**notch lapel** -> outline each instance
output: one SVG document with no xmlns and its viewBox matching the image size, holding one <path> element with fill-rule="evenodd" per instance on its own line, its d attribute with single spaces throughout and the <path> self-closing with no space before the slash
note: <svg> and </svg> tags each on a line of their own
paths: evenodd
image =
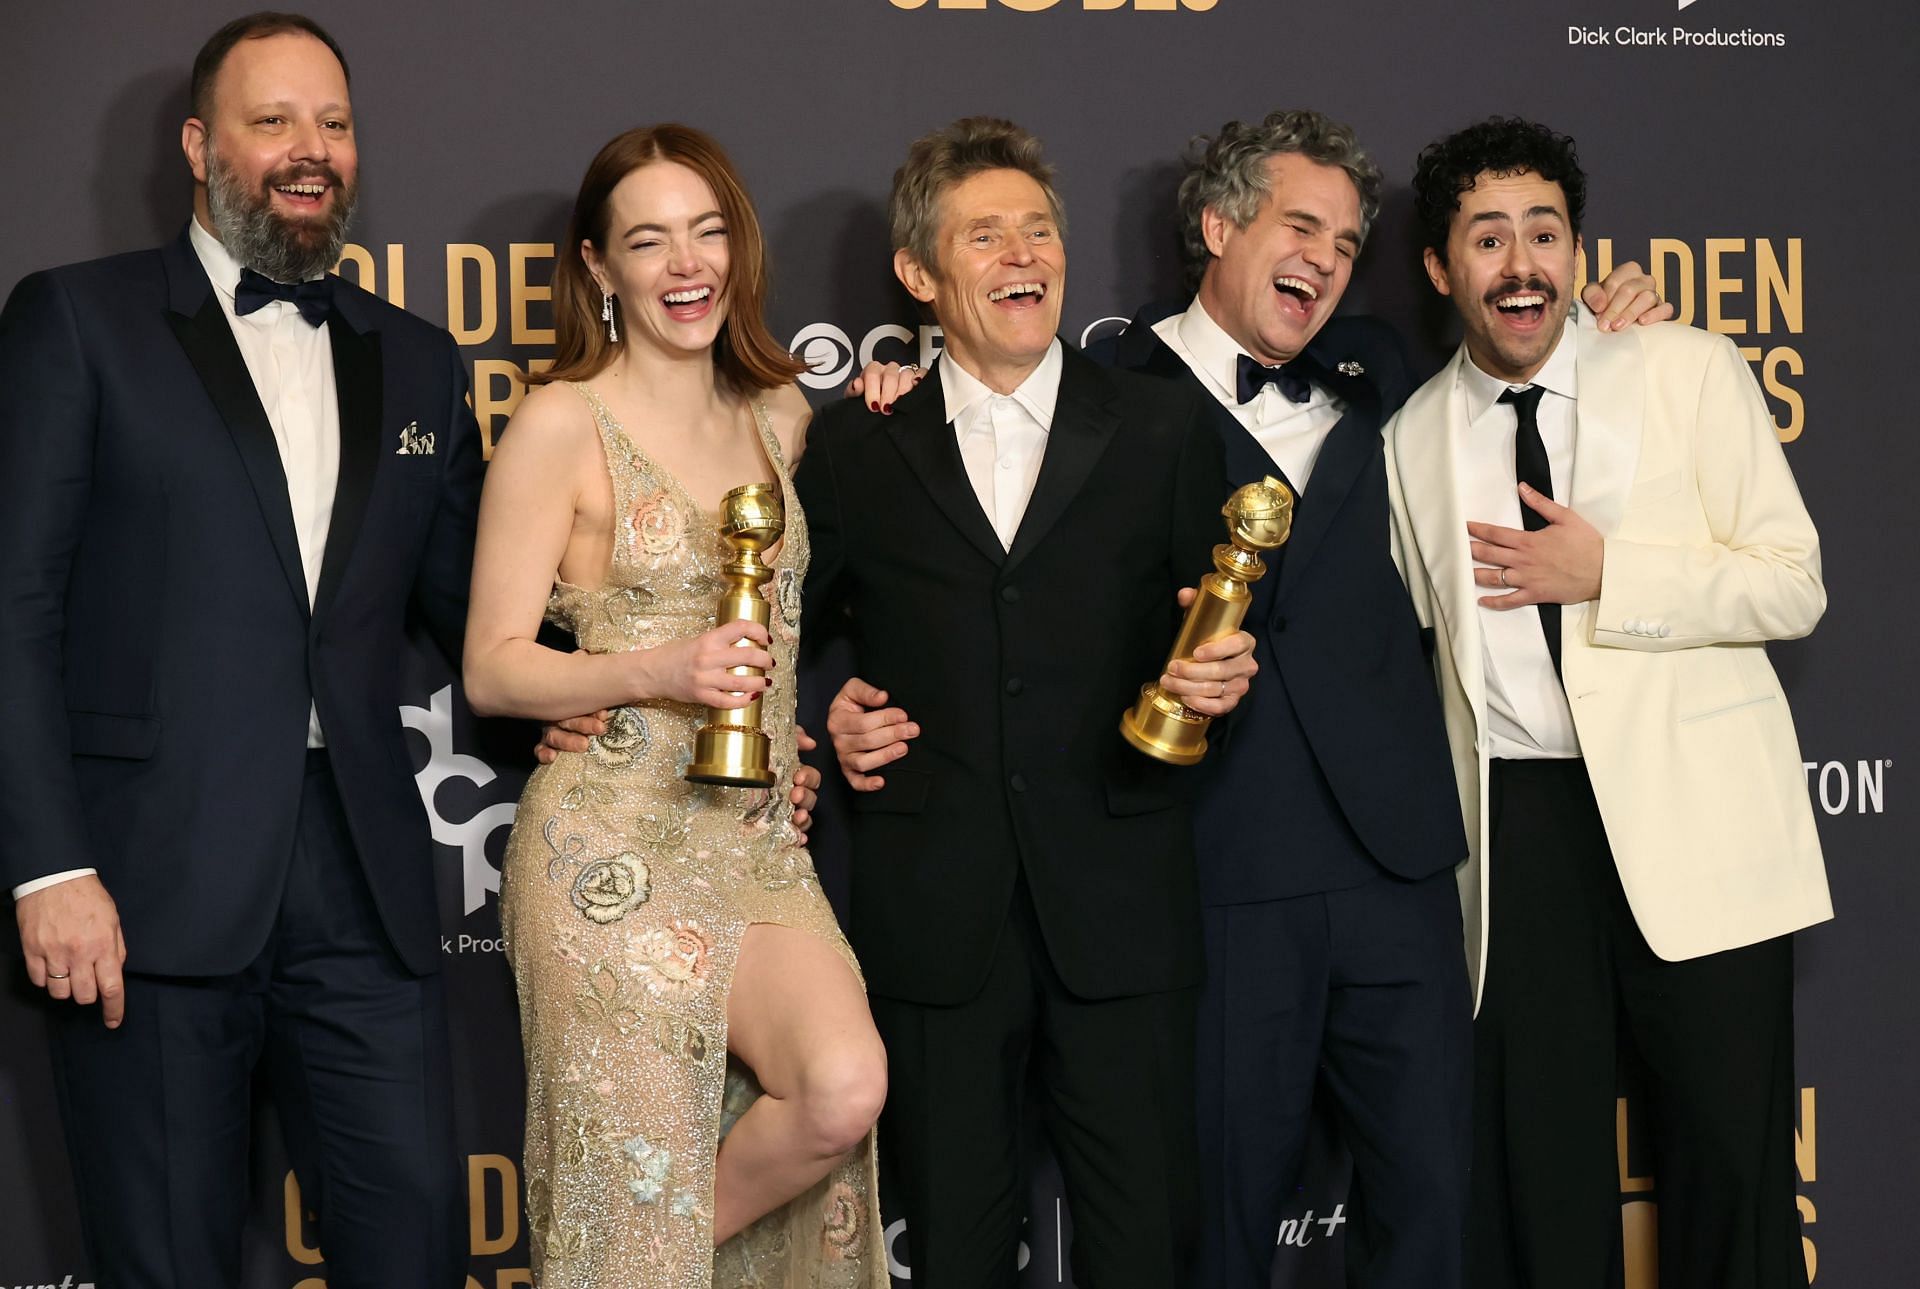
<svg viewBox="0 0 1920 1289">
<path fill-rule="evenodd" d="M 1466 352 L 1463 345 L 1440 374 L 1417 391 L 1391 424 L 1395 479 L 1408 516 L 1415 549 L 1409 554 L 1420 563 L 1432 588 L 1442 645 L 1447 648 L 1476 723 L 1476 744 L 1485 725 L 1485 685 L 1478 601 L 1466 524 L 1456 489 L 1456 447 L 1460 434 L 1461 402 L 1457 387 Z"/>
<path fill-rule="evenodd" d="M 987 558 L 997 566 L 1006 563 L 1007 554 L 973 490 L 951 424 L 944 420 L 945 404 L 938 366 L 902 400 L 886 431 L 941 513 Z"/>
<path fill-rule="evenodd" d="M 216 293 L 184 232 L 162 256 L 169 279 L 170 309 L 166 319 L 200 379 L 230 435 L 250 481 L 267 533 L 292 593 L 304 612 L 310 609 L 284 469 L 272 428 Z"/>
<path fill-rule="evenodd" d="M 1286 546 L 1274 603 L 1281 603 L 1306 570 L 1349 492 L 1381 446 L 1379 394 L 1370 380 L 1340 374 L 1331 364 L 1321 363 L 1320 382 L 1347 406 L 1343 416 L 1328 434 L 1309 476 L 1309 493 L 1299 497 L 1292 535 Z"/>
<path fill-rule="evenodd" d="M 1035 486 L 1005 561 L 1009 569 L 1018 564 L 1040 543 L 1064 513 L 1111 442 L 1120 420 L 1110 382 L 1091 361 L 1063 344 L 1063 363 L 1056 409 Z"/>
<path fill-rule="evenodd" d="M 340 440 L 338 479 L 315 601 L 315 616 L 322 614 L 335 597 L 362 526 L 382 447 L 383 369 L 380 336 L 377 330 L 359 331 L 336 308 L 328 327 L 333 360 Z"/>
</svg>

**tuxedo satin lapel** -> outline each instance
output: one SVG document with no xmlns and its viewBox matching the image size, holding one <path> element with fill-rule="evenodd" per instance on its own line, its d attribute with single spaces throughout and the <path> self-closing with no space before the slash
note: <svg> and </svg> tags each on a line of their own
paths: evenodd
<svg viewBox="0 0 1920 1289">
<path fill-rule="evenodd" d="M 891 439 L 941 511 L 980 552 L 997 565 L 1004 563 L 1007 554 L 973 490 L 951 425 L 944 420 L 945 402 L 937 363 L 932 373 L 899 402 L 888 427 Z"/>
<path fill-rule="evenodd" d="M 1307 494 L 1298 500 L 1292 533 L 1286 546 L 1275 603 L 1284 599 L 1306 570 L 1354 484 L 1380 446 L 1379 396 L 1365 379 L 1342 376 L 1329 370 L 1321 383 L 1347 406 L 1343 417 L 1329 433 L 1312 467 Z"/>
<path fill-rule="evenodd" d="M 1006 558 L 1008 568 L 1018 565 L 1046 536 L 1076 496 L 1112 440 L 1120 421 L 1110 380 L 1091 362 L 1070 348 L 1065 352 L 1056 410 L 1033 492 Z"/>
<path fill-rule="evenodd" d="M 328 326 L 338 404 L 340 439 L 339 467 L 333 508 L 316 596 L 315 614 L 323 613 L 336 594 L 364 520 L 382 446 L 383 372 L 380 334 L 376 331 L 359 332 L 337 312 Z"/>
<path fill-rule="evenodd" d="M 1457 385 L 1466 350 L 1462 347 L 1437 378 L 1417 391 L 1395 420 L 1394 449 L 1399 484 L 1409 512 L 1418 559 L 1427 572 L 1442 621 L 1442 642 L 1449 650 L 1477 723 L 1485 724 L 1485 694 L 1478 598 L 1466 525 L 1455 485 L 1461 409 Z"/>
<path fill-rule="evenodd" d="M 1617 333 L 1600 333 L 1590 313 L 1581 308 L 1576 331 L 1577 401 L 1573 474 L 1570 507 L 1607 537 L 1617 531 L 1636 472 L 1640 450 L 1645 394 L 1645 372 L 1640 339 L 1633 328 Z"/>
<path fill-rule="evenodd" d="M 283 465 L 271 425 L 214 289 L 200 271 L 200 296 L 192 314 L 178 309 L 193 292 L 176 271 L 185 266 L 169 263 L 174 307 L 166 317 L 221 417 L 242 460 L 274 550 L 293 595 L 304 610 L 310 607 Z"/>
</svg>

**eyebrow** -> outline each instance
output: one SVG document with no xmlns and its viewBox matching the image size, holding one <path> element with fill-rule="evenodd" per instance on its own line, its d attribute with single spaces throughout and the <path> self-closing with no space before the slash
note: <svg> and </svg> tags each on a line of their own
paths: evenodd
<svg viewBox="0 0 1920 1289">
<path fill-rule="evenodd" d="M 1325 221 L 1313 213 L 1302 210 L 1288 210 L 1281 213 L 1282 218 L 1307 225 L 1311 230 L 1316 232 L 1326 227 Z M 1334 235 L 1336 240 L 1343 241 L 1357 247 L 1361 240 L 1357 229 L 1339 229 Z"/>
<path fill-rule="evenodd" d="M 1036 210 L 1028 212 L 1012 221 L 998 214 L 979 216 L 969 221 L 968 228 L 1017 222 L 1023 224 L 1048 221 L 1053 217 L 1046 212 Z"/>
<path fill-rule="evenodd" d="M 633 225 L 620 235 L 623 240 L 639 232 L 669 232 L 669 227 L 663 224 L 644 222 Z M 716 209 L 704 213 L 689 221 L 689 226 L 696 226 L 711 219 L 724 218 L 721 212 Z"/>
<path fill-rule="evenodd" d="M 1565 223 L 1565 215 L 1558 207 L 1547 205 L 1537 205 L 1524 210 L 1522 219 L 1550 217 Z M 1510 215 L 1503 211 L 1484 211 L 1472 215 L 1469 221 L 1470 225 L 1489 222 L 1512 223 Z"/>
<path fill-rule="evenodd" d="M 279 100 L 248 105 L 242 110 L 248 115 L 266 112 L 281 114 L 290 114 L 296 105 L 284 100 Z M 351 115 L 350 105 L 345 103 L 327 103 L 316 109 L 316 114 L 323 116 Z"/>
</svg>

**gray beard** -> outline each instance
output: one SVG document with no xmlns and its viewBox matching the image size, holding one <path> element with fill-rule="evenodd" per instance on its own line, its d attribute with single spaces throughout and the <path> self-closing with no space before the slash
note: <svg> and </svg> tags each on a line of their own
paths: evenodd
<svg viewBox="0 0 1920 1289">
<path fill-rule="evenodd" d="M 206 152 L 208 209 L 217 237 L 237 263 L 280 283 L 297 283 L 322 276 L 338 263 L 358 197 L 358 185 L 342 186 L 334 212 L 324 225 L 295 226 L 277 216 L 271 208 L 271 196 L 264 190 L 250 191 L 240 177 L 215 153 L 210 140 Z"/>
</svg>

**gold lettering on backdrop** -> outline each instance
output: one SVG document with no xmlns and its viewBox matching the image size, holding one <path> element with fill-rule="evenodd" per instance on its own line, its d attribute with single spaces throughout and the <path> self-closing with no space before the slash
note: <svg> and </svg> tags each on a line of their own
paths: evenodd
<svg viewBox="0 0 1920 1289">
<path fill-rule="evenodd" d="M 1682 240 L 1656 237 L 1649 242 L 1649 270 L 1662 297 L 1673 303 L 1677 311 L 1675 320 L 1684 325 L 1692 325 L 1695 311 L 1694 270 L 1693 250 Z M 1670 289 L 1669 284 L 1676 279 L 1668 273 L 1670 261 L 1678 267 L 1678 290 Z"/>
<path fill-rule="evenodd" d="M 498 426 L 511 416 L 526 392 L 520 365 L 507 360 L 477 359 L 474 363 L 471 402 L 482 436 L 483 459 L 491 459 Z M 550 356 L 528 360 L 524 368 L 535 372 L 548 370 L 554 361 Z"/>
<path fill-rule="evenodd" d="M 446 250 L 447 326 L 456 343 L 464 346 L 484 343 L 492 339 L 497 329 L 497 266 L 492 252 L 482 245 L 449 243 Z M 476 266 L 478 319 L 470 323 L 467 305 L 466 267 L 470 264 Z"/>
<path fill-rule="evenodd" d="M 340 259 L 333 269 L 335 273 L 345 276 L 344 270 L 349 264 L 354 268 L 353 281 L 363 289 L 380 296 L 396 307 L 405 308 L 404 249 L 403 244 L 388 244 L 386 248 L 385 291 L 380 288 L 380 277 L 371 251 L 364 247 L 350 243 L 343 247 Z"/>
<path fill-rule="evenodd" d="M 509 248 L 509 321 L 511 342 L 516 345 L 552 345 L 557 341 L 553 328 L 535 328 L 528 322 L 528 306 L 534 302 L 551 300 L 551 271 L 547 273 L 543 282 L 537 284 L 528 281 L 527 266 L 530 260 L 554 260 L 556 247 L 551 243 L 510 243 Z"/>
<path fill-rule="evenodd" d="M 1800 1090 L 1798 1121 L 1795 1128 L 1794 1145 L 1796 1168 L 1800 1183 L 1804 1186 L 1817 1181 L 1817 1135 L 1816 1088 L 1803 1086 Z M 1818 1256 L 1814 1240 L 1808 1229 L 1818 1220 L 1814 1201 L 1806 1195 L 1798 1195 L 1796 1201 L 1802 1221 L 1802 1247 L 1810 1286 L 1817 1281 Z"/>
<path fill-rule="evenodd" d="M 468 1163 L 470 1251 L 475 1256 L 496 1255 L 506 1252 L 517 1242 L 520 1233 L 519 1192 L 519 1175 L 515 1164 L 506 1156 L 494 1154 L 469 1155 Z M 497 1211 L 499 1229 L 489 1234 L 489 1219 Z M 488 1184 L 489 1176 L 498 1179 L 496 1208 L 493 1193 Z"/>
<path fill-rule="evenodd" d="M 299 1186 L 294 1173 L 290 1169 L 284 1178 L 283 1199 L 286 1252 L 293 1260 L 302 1265 L 311 1266 L 321 1264 L 322 1256 L 320 1250 L 308 1240 L 307 1228 L 316 1216 L 304 1210 Z M 324 1282 L 312 1281 L 307 1283 L 319 1285 L 324 1289 Z"/>
<path fill-rule="evenodd" d="M 986 0 L 889 0 L 892 7 L 904 10 L 916 10 L 928 7 L 931 2 L 936 9 L 979 11 L 995 6 L 1019 12 L 1036 13 L 1064 6 L 1069 9 L 1077 7 L 1087 11 L 1111 11 L 1131 8 L 1137 11 L 1171 12 L 1180 10 L 1203 12 L 1213 9 L 1219 0 L 1080 0 L 1076 7 L 1074 0 L 992 0 L 992 5 Z"/>
<path fill-rule="evenodd" d="M 1804 333 L 1804 239 L 1711 238 L 1700 239 L 1699 250 L 1683 239 L 1653 238 L 1643 261 L 1662 296 L 1676 307 L 1676 322 L 1695 326 L 1699 303 L 1704 296 L 1704 327 L 1718 334 L 1763 339 L 1782 333 L 1792 337 Z M 1783 443 L 1797 440 L 1806 428 L 1806 406 L 1799 380 L 1805 373 L 1804 355 L 1792 344 L 1747 343 L 1740 346 L 1741 355 L 1753 366 L 1773 416 L 1777 435 Z M 1595 238 L 1576 260 L 1576 288 L 1609 275 L 1618 260 L 1642 258 L 1629 250 L 1617 251 L 1611 238 Z"/>
</svg>

